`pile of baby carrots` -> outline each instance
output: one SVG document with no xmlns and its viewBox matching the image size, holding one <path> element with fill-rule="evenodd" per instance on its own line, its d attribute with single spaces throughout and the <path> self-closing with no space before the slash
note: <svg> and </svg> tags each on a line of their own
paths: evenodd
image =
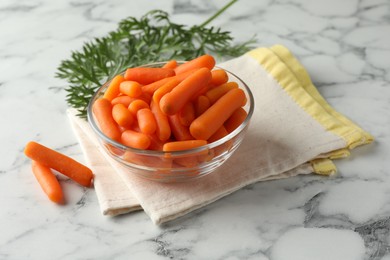
<svg viewBox="0 0 390 260">
<path fill-rule="evenodd" d="M 55 175 L 51 169 L 55 170 L 71 179 L 81 185 L 87 187 L 91 186 L 93 178 L 93 173 L 89 168 L 69 157 L 52 149 L 31 140 L 26 146 L 24 151 L 25 155 L 32 159 L 32 171 L 43 190 L 52 201 L 60 204 L 64 202 L 64 198 L 62 189 Z"/>
<path fill-rule="evenodd" d="M 222 69 L 215 68 L 215 59 L 210 55 L 204 55 L 184 63 L 179 64 L 174 60 L 168 62 L 161 68 L 136 67 L 127 69 L 123 76 L 119 74 L 112 79 L 103 96 L 97 99 L 92 106 L 93 112 L 102 132 L 110 138 L 122 144 L 133 148 L 155 150 L 168 152 L 184 150 L 201 146 L 224 137 L 238 127 L 246 118 L 247 114 L 243 107 L 247 101 L 245 93 L 236 82 L 230 81 L 227 72 Z"/>
</svg>

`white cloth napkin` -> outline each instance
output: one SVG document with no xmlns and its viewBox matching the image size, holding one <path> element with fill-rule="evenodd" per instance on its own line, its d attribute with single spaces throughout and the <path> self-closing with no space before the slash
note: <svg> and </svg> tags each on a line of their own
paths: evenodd
<svg viewBox="0 0 390 260">
<path fill-rule="evenodd" d="M 300 174 L 316 173 L 328 175 L 336 172 L 336 168 L 331 159 L 349 156 L 349 150 L 359 145 L 368 143 L 373 140 L 372 136 L 332 108 L 321 96 L 312 83 L 305 69 L 285 47 L 278 45 L 270 48 L 258 48 L 240 57 L 218 65 L 237 75 L 251 88 L 255 101 L 255 109 L 247 135 L 242 144 L 229 160 L 216 171 L 204 177 L 189 182 L 179 183 L 160 183 L 139 178 L 121 166 L 102 150 L 87 122 L 75 116 L 74 110 L 68 110 L 70 121 L 82 148 L 88 165 L 95 174 L 94 184 L 102 213 L 106 215 L 116 215 L 142 209 L 147 213 L 156 225 L 175 219 L 225 196 L 245 186 L 256 182 L 290 177 Z"/>
</svg>

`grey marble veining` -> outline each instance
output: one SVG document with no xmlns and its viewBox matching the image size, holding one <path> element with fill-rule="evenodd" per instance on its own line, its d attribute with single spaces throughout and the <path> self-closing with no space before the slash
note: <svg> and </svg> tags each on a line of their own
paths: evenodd
<svg viewBox="0 0 390 260">
<path fill-rule="evenodd" d="M 255 37 L 259 46 L 268 46 L 279 43 L 288 47 L 306 67 L 319 90 L 329 103 L 375 136 L 376 140 L 373 144 L 354 150 L 350 157 L 336 162 L 340 173 L 333 177 L 307 176 L 250 185 L 237 192 L 195 212 L 161 226 L 155 226 L 143 211 L 118 217 L 107 217 L 100 214 L 97 200 L 93 189 L 82 188 L 61 176 L 60 181 L 66 195 L 66 205 L 58 206 L 50 203 L 40 189 L 30 170 L 30 162 L 22 153 L 25 144 L 30 140 L 36 140 L 83 162 L 81 150 L 66 118 L 65 83 L 53 76 L 59 63 L 87 41 L 105 34 L 116 27 L 117 22 L 128 16 L 139 16 L 153 9 L 163 9 L 170 13 L 175 22 L 191 25 L 202 23 L 228 1 L 181 0 L 161 1 L 102 1 L 98 0 L 62 1 L 37 0 L 27 1 L 1 0 L 0 5 L 0 141 L 0 259 L 286 259 L 290 260 L 299 259 L 390 259 L 390 83 L 390 2 L 386 0 L 348 0 L 344 1 L 304 0 L 240 0 L 211 24 L 232 32 L 237 42 Z"/>
</svg>

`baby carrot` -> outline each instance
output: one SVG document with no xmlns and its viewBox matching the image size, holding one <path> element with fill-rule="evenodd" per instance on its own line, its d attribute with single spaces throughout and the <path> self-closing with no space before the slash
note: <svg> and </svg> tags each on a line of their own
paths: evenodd
<svg viewBox="0 0 390 260">
<path fill-rule="evenodd" d="M 233 131 L 245 120 L 247 116 L 247 112 L 241 107 L 239 108 L 233 112 L 233 114 L 228 118 L 224 124 L 224 125 L 226 129 L 229 133 Z"/>
<path fill-rule="evenodd" d="M 194 139 L 191 135 L 188 127 L 186 127 L 181 124 L 177 114 L 170 116 L 168 116 L 168 119 L 172 133 L 176 140 L 181 141 Z"/>
<path fill-rule="evenodd" d="M 216 102 L 219 98 L 232 89 L 237 88 L 238 88 L 238 84 L 235 82 L 228 82 L 213 88 L 207 91 L 208 92 L 204 95 L 208 97 L 211 103 L 212 104 Z"/>
<path fill-rule="evenodd" d="M 152 134 L 148 135 L 149 139 L 150 139 L 151 143 L 148 148 L 150 150 L 162 151 L 163 146 L 165 142 L 166 141 L 161 141 L 156 134 Z"/>
<path fill-rule="evenodd" d="M 229 91 L 201 115 L 192 122 L 190 126 L 190 132 L 192 136 L 196 139 L 205 140 L 209 139 L 224 123 L 232 114 L 234 111 L 240 107 L 245 99 L 245 93 L 242 89 L 236 88 Z"/>
<path fill-rule="evenodd" d="M 194 104 L 196 118 L 197 117 L 199 116 L 211 106 L 211 102 L 210 101 L 206 96 L 202 95 L 198 96 Z"/>
<path fill-rule="evenodd" d="M 128 107 L 132 101 L 136 100 L 136 98 L 133 98 L 126 95 L 122 95 L 124 96 L 119 96 L 115 98 L 111 101 L 111 103 L 113 106 L 117 104 L 122 104 L 126 107 Z"/>
<path fill-rule="evenodd" d="M 33 160 L 32 163 L 32 169 L 33 173 L 35 176 L 41 187 L 46 194 L 50 200 L 56 203 L 63 203 L 63 194 L 62 189 L 56 177 L 53 173 L 50 168 L 38 162 Z"/>
<path fill-rule="evenodd" d="M 220 139 L 224 137 L 229 134 L 229 133 L 223 125 L 207 140 L 210 144 L 211 143 Z"/>
<path fill-rule="evenodd" d="M 180 82 L 176 77 L 173 77 L 172 79 L 167 82 L 155 91 L 152 98 L 153 98 L 153 101 L 157 104 L 159 104 L 160 101 L 163 96 L 173 90 Z"/>
<path fill-rule="evenodd" d="M 120 84 L 124 81 L 124 79 L 122 75 L 116 75 L 111 81 L 106 91 L 105 92 L 103 97 L 106 99 L 110 101 L 117 97 L 120 91 L 119 92 L 119 88 Z"/>
<path fill-rule="evenodd" d="M 139 99 L 143 100 L 144 101 L 148 104 L 150 104 L 150 103 L 152 99 L 152 95 L 148 93 L 143 92 L 139 97 Z"/>
<path fill-rule="evenodd" d="M 155 133 L 157 126 L 156 120 L 153 113 L 152 112 L 149 108 L 144 108 L 137 111 L 137 119 L 139 127 L 142 133 L 148 134 L 152 134 Z"/>
<path fill-rule="evenodd" d="M 122 133 L 121 140 L 122 143 L 127 146 L 138 149 L 146 149 L 150 146 L 151 142 L 149 138 L 146 134 L 138 132 L 131 130 L 127 130 Z"/>
<path fill-rule="evenodd" d="M 171 60 L 167 62 L 162 68 L 164 68 L 175 69 L 177 66 L 178 65 L 176 60 Z"/>
<path fill-rule="evenodd" d="M 216 86 L 218 86 L 227 82 L 228 80 L 228 76 L 225 70 L 221 69 L 218 69 L 211 71 L 212 76 L 210 81 L 211 85 Z"/>
<path fill-rule="evenodd" d="M 204 67 L 209 69 L 210 71 L 215 65 L 215 58 L 214 60 L 213 56 L 209 55 L 206 54 L 206 55 L 201 56 L 189 61 L 185 63 L 180 65 L 174 69 L 176 74 L 177 75 L 193 69 L 199 69 Z"/>
<path fill-rule="evenodd" d="M 218 156 L 223 153 L 227 151 L 231 148 L 233 144 L 232 140 L 227 140 L 226 142 L 219 145 L 213 148 L 213 156 Z M 225 127 L 223 126 L 222 126 L 207 140 L 209 144 L 210 143 L 211 143 L 221 139 L 227 135 L 229 134 Z"/>
<path fill-rule="evenodd" d="M 51 149 L 35 142 L 31 141 L 26 146 L 24 151 L 25 155 L 47 167 L 51 168 L 67 176 L 71 179 L 82 185 L 87 187 L 91 185 L 93 174 L 91 170 L 87 167 L 83 165 L 71 158 L 65 155 Z"/>
<path fill-rule="evenodd" d="M 172 77 L 164 78 L 160 80 L 156 81 L 146 85 L 142 86 L 142 89 L 144 93 L 147 93 L 151 95 L 158 89 L 173 78 L 175 78 L 175 76 Z"/>
<path fill-rule="evenodd" d="M 125 127 L 129 127 L 133 124 L 134 120 L 134 118 L 132 114 L 129 109 L 122 104 L 117 104 L 113 106 L 112 111 L 112 115 L 114 119 L 119 126 Z"/>
<path fill-rule="evenodd" d="M 157 137 L 162 141 L 165 141 L 169 139 L 171 135 L 171 129 L 168 120 L 167 116 L 162 112 L 158 104 L 153 101 L 152 101 L 150 105 L 152 113 L 153 113 L 156 120 L 156 126 L 157 124 L 156 133 Z"/>
<path fill-rule="evenodd" d="M 123 160 L 136 164 L 141 165 L 148 167 L 151 167 L 158 168 L 156 173 L 158 174 L 162 173 L 166 170 L 168 170 L 172 168 L 172 159 L 168 158 L 156 157 L 152 157 L 145 155 L 138 154 L 127 150 L 123 156 Z"/>
<path fill-rule="evenodd" d="M 141 84 L 145 85 L 160 80 L 164 78 L 170 77 L 175 75 L 175 71 L 173 69 L 165 68 L 148 68 L 139 67 L 135 68 L 131 68 L 127 69 L 124 76 L 125 80 L 135 81 Z"/>
<path fill-rule="evenodd" d="M 184 150 L 191 149 L 202 146 L 207 144 L 207 141 L 203 140 L 188 140 L 184 141 L 178 141 L 168 142 L 163 145 L 163 151 L 168 152 L 176 151 L 180 151 Z"/>
<path fill-rule="evenodd" d="M 177 113 L 192 97 L 196 93 L 202 88 L 207 85 L 211 78 L 211 73 L 209 69 L 205 68 L 201 68 L 190 75 L 180 83 L 170 92 L 163 96 L 160 101 L 160 107 L 163 112 L 168 115 L 172 115 Z"/>
<path fill-rule="evenodd" d="M 123 81 L 120 85 L 120 92 L 126 95 L 135 98 L 139 98 L 137 97 L 141 96 L 142 92 L 141 84 L 135 81 Z"/>
<path fill-rule="evenodd" d="M 136 115 L 138 111 L 139 110 L 145 108 L 149 108 L 148 102 L 147 104 L 144 100 L 138 99 L 130 103 L 130 106 L 129 104 L 128 109 L 134 114 L 132 115 Z"/>
<path fill-rule="evenodd" d="M 194 106 L 192 102 L 187 102 L 184 106 L 178 113 L 179 120 L 181 124 L 188 127 L 192 122 L 195 118 L 195 111 Z"/>
<path fill-rule="evenodd" d="M 103 133 L 110 138 L 114 140 L 119 141 L 120 139 L 121 133 L 118 127 L 118 126 L 112 116 L 112 106 L 109 100 L 108 100 L 104 98 L 99 98 L 94 102 L 93 107 L 93 112 Z"/>
<path fill-rule="evenodd" d="M 147 93 L 151 95 L 158 89 L 164 85 L 166 83 L 174 78 L 180 81 L 180 82 L 182 81 L 188 76 L 197 70 L 198 69 L 194 69 L 190 70 L 175 76 L 162 79 L 157 81 L 143 86 L 142 89 L 144 93 Z"/>
</svg>

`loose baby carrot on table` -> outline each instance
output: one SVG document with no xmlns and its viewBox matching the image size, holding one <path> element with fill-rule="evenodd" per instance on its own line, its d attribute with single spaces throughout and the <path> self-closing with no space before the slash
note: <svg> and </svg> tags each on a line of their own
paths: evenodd
<svg viewBox="0 0 390 260">
<path fill-rule="evenodd" d="M 149 108 L 143 108 L 137 111 L 137 119 L 139 127 L 142 133 L 148 134 L 152 134 L 155 133 L 157 126 L 156 120 L 153 113 L 152 112 Z"/>
<path fill-rule="evenodd" d="M 133 124 L 134 120 L 135 120 L 133 115 L 132 114 L 129 109 L 122 104 L 117 104 L 113 106 L 112 111 L 112 115 L 117 124 L 120 126 L 128 128 L 129 127 Z"/>
<path fill-rule="evenodd" d="M 237 89 L 233 89 L 228 92 L 223 96 L 215 103 L 201 115 L 192 122 L 190 126 L 190 132 L 192 136 L 196 139 L 204 140 L 208 140 L 224 123 L 232 114 L 232 113 L 242 105 L 246 97 L 244 91 L 238 88 Z"/>
<path fill-rule="evenodd" d="M 160 107 L 163 112 L 168 115 L 172 115 L 176 113 L 183 108 L 183 107 L 193 96 L 196 93 L 206 85 L 207 85 L 211 78 L 211 73 L 209 69 L 205 68 L 201 68 L 190 75 L 186 78 L 180 83 L 170 92 L 163 96 L 160 101 Z"/>
<path fill-rule="evenodd" d="M 138 111 L 139 110 L 145 108 L 150 108 L 148 104 L 148 102 L 147 104 L 144 100 L 138 99 L 130 103 L 130 106 L 129 104 L 128 108 L 133 114 L 133 115 L 137 116 L 136 115 Z"/>
<path fill-rule="evenodd" d="M 228 80 L 228 76 L 225 70 L 221 69 L 217 69 L 212 71 L 211 70 L 212 77 L 210 83 L 214 86 L 218 86 L 227 82 Z"/>
<path fill-rule="evenodd" d="M 195 118 L 195 110 L 194 106 L 192 102 L 187 102 L 184 106 L 178 113 L 179 120 L 181 124 L 188 127 L 192 122 Z"/>
<path fill-rule="evenodd" d="M 124 96 L 119 96 L 113 99 L 112 99 L 111 103 L 113 106 L 117 104 L 122 104 L 126 107 L 128 107 L 132 101 L 136 100 L 136 98 L 133 98 L 126 95 L 122 95 Z"/>
<path fill-rule="evenodd" d="M 208 68 L 210 71 L 215 65 L 215 60 L 213 56 L 206 54 L 205 54 L 194 59 L 186 62 L 186 63 L 180 65 L 174 69 L 176 75 L 186 72 L 190 70 L 203 68 Z"/>
<path fill-rule="evenodd" d="M 219 98 L 232 89 L 237 88 L 238 88 L 238 84 L 235 82 L 228 82 L 226 83 L 225 83 L 216 87 L 212 88 L 205 93 L 205 96 L 210 100 L 211 104 L 215 103 Z"/>
<path fill-rule="evenodd" d="M 56 177 L 53 173 L 50 168 L 38 162 L 33 160 L 32 163 L 32 169 L 33 173 L 41 187 L 46 194 L 50 200 L 56 203 L 63 203 L 63 194 L 62 189 Z"/>
<path fill-rule="evenodd" d="M 184 141 L 178 141 L 168 142 L 163 145 L 163 151 L 168 152 L 176 151 L 180 151 L 184 150 L 191 149 L 202 146 L 207 144 L 207 141 L 203 140 L 188 140 Z"/>
<path fill-rule="evenodd" d="M 65 175 L 71 179 L 84 186 L 89 187 L 91 184 L 93 178 L 93 174 L 91 170 L 87 167 L 71 158 L 67 156 L 35 142 L 31 141 L 26 146 L 24 151 L 25 155 L 33 160 L 38 162 L 45 166 L 53 169 Z"/>
<path fill-rule="evenodd" d="M 151 110 L 154 115 L 156 122 L 157 127 L 156 130 L 156 134 L 159 139 L 159 140 L 164 141 L 168 140 L 170 138 L 171 134 L 171 129 L 168 120 L 167 116 L 162 112 L 158 104 L 153 101 L 152 101 L 150 105 Z"/>
<path fill-rule="evenodd" d="M 133 148 L 142 149 L 146 149 L 150 146 L 151 142 L 147 134 L 142 133 L 131 130 L 126 130 L 122 133 L 121 142 L 125 145 Z"/>
<path fill-rule="evenodd" d="M 106 99 L 110 101 L 117 97 L 120 92 L 119 89 L 120 84 L 124 81 L 124 79 L 122 75 L 116 75 L 111 81 L 108 87 L 103 96 Z"/>
<path fill-rule="evenodd" d="M 178 64 L 176 60 L 171 60 L 169 61 L 165 64 L 164 64 L 162 68 L 176 69 L 174 68 L 176 68 Z"/>
<path fill-rule="evenodd" d="M 112 106 L 110 101 L 104 98 L 98 98 L 94 103 L 92 108 L 94 114 L 103 133 L 108 137 L 116 141 L 120 140 L 121 133 L 119 128 L 112 115 Z"/>
<path fill-rule="evenodd" d="M 124 82 L 120 83 L 120 92 L 130 97 L 137 98 L 142 95 L 142 88 L 141 84 L 135 81 L 122 81 Z"/>
<path fill-rule="evenodd" d="M 175 71 L 173 69 L 165 68 L 149 68 L 137 67 L 135 68 L 131 68 L 127 69 L 124 76 L 125 80 L 134 81 L 144 85 L 160 80 L 164 78 L 170 77 L 175 75 Z"/>
<path fill-rule="evenodd" d="M 177 114 L 170 116 L 168 116 L 168 119 L 172 133 L 176 140 L 181 141 L 194 139 L 190 133 L 189 128 L 184 126 L 181 124 Z"/>
<path fill-rule="evenodd" d="M 226 121 L 224 124 L 224 125 L 226 129 L 229 133 L 233 131 L 245 120 L 247 116 L 247 112 L 241 107 L 236 110 L 233 113 Z"/>
<path fill-rule="evenodd" d="M 199 116 L 211 106 L 211 102 L 210 101 L 206 96 L 202 95 L 200 96 L 198 96 L 194 104 L 196 118 L 197 117 Z"/>
</svg>

